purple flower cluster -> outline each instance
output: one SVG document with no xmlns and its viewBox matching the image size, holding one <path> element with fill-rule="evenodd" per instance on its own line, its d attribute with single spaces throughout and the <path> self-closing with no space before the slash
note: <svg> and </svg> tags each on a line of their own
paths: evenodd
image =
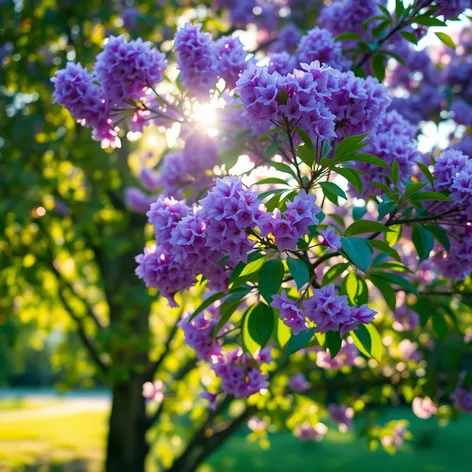
<svg viewBox="0 0 472 472">
<path fill-rule="evenodd" d="M 324 423 L 319 422 L 314 426 L 307 422 L 306 422 L 296 427 L 294 431 L 294 435 L 298 438 L 303 441 L 312 441 L 317 442 L 321 441 L 324 437 L 328 429 Z"/>
<path fill-rule="evenodd" d="M 288 385 L 290 389 L 296 392 L 305 392 L 310 389 L 311 386 L 304 374 L 300 373 L 297 373 L 289 378 L 289 380 Z"/>
<path fill-rule="evenodd" d="M 247 67 L 246 58 L 247 54 L 239 38 L 235 38 L 228 36 L 224 36 L 215 42 L 216 56 L 218 63 L 218 75 L 225 80 L 227 89 L 233 89 L 240 75 Z"/>
<path fill-rule="evenodd" d="M 463 372 L 460 377 L 459 381 L 454 392 L 451 396 L 451 398 L 454 402 L 454 406 L 460 410 L 466 413 L 472 413 L 472 388 L 466 388 L 463 384 L 465 377 L 465 372 Z"/>
<path fill-rule="evenodd" d="M 200 203 L 202 207 L 202 214 L 206 221 L 205 235 L 207 247 L 211 248 L 215 251 L 229 255 L 230 261 L 236 263 L 247 260 L 247 256 L 253 245 L 246 234 L 246 230 L 253 228 L 267 218 L 267 214 L 257 197 L 257 193 L 244 189 L 241 180 L 235 177 L 228 177 L 216 180 L 216 185 Z"/>
<path fill-rule="evenodd" d="M 353 425 L 354 409 L 342 404 L 340 405 L 330 404 L 328 406 L 328 410 L 331 420 L 336 423 L 340 432 L 347 432 L 350 428 L 351 430 Z"/>
<path fill-rule="evenodd" d="M 297 301 L 294 301 L 288 298 L 284 290 L 281 295 L 273 295 L 271 306 L 279 311 L 279 318 L 283 321 L 286 326 L 290 327 L 294 335 L 308 329 L 306 318 L 306 314 L 303 309 L 299 307 Z"/>
<path fill-rule="evenodd" d="M 467 226 L 463 235 L 459 238 L 451 238 L 450 248 L 445 252 L 439 254 L 433 258 L 433 261 L 438 270 L 446 277 L 456 281 L 465 279 L 472 271 L 472 226 Z"/>
<path fill-rule="evenodd" d="M 269 386 L 269 382 L 267 374 L 263 374 L 260 367 L 263 364 L 267 364 L 271 359 L 269 348 L 263 350 L 253 358 L 252 356 L 243 352 L 241 348 L 236 348 L 229 352 L 225 352 L 223 358 L 217 360 L 213 367 L 214 372 L 221 380 L 222 389 L 226 392 L 233 395 L 237 398 L 245 398 L 261 391 Z"/>
<path fill-rule="evenodd" d="M 155 201 L 155 197 L 150 196 L 143 192 L 139 189 L 135 187 L 127 187 L 125 190 L 125 202 L 127 207 L 134 212 L 139 213 L 146 213 L 149 209 L 150 205 Z"/>
<path fill-rule="evenodd" d="M 307 321 L 311 322 L 316 324 L 316 331 L 322 333 L 329 331 L 339 331 L 341 338 L 349 331 L 357 329 L 358 323 L 367 324 L 371 322 L 375 316 L 376 312 L 365 305 L 359 307 L 351 306 L 347 303 L 347 296 L 336 296 L 334 283 L 333 284 L 314 290 L 313 296 L 304 302 L 303 307 L 300 302 L 290 300 L 284 291 L 281 295 L 274 295 L 271 306 L 279 311 L 279 317 L 286 325 L 290 327 L 295 334 L 308 329 Z"/>
<path fill-rule="evenodd" d="M 296 53 L 297 62 L 301 64 L 309 64 L 315 60 L 339 70 L 349 70 L 351 62 L 343 56 L 340 42 L 335 41 L 333 35 L 328 30 L 315 27 L 302 37 L 298 46 Z"/>
<path fill-rule="evenodd" d="M 376 127 L 369 137 L 371 143 L 365 148 L 365 152 L 371 153 L 385 161 L 388 165 L 392 165 L 395 159 L 399 167 L 399 177 L 400 185 L 403 180 L 410 178 L 414 169 L 414 164 L 422 160 L 422 154 L 418 151 L 416 141 L 414 140 L 415 128 L 397 113 L 392 110 L 381 117 Z M 389 182 L 388 170 L 379 167 L 368 163 L 356 163 L 356 167 L 362 171 L 361 178 L 363 185 L 363 191 L 361 196 L 367 198 L 371 196 L 380 194 L 381 190 L 371 185 L 372 182 Z M 356 193 L 354 189 L 351 190 Z"/>
<path fill-rule="evenodd" d="M 219 316 L 208 316 L 204 313 L 201 313 L 189 322 L 189 314 L 185 315 L 178 324 L 183 331 L 185 336 L 185 341 L 195 352 L 198 359 L 216 362 L 222 357 L 222 341 L 214 338 L 213 333 L 219 321 Z"/>
<path fill-rule="evenodd" d="M 386 111 L 390 103 L 386 87 L 379 83 L 378 80 L 370 76 L 364 79 L 357 77 L 350 71 L 343 73 L 333 71 L 334 79 L 330 82 L 329 87 L 332 92 L 332 97 L 328 104 L 330 110 L 336 117 L 336 131 L 338 138 L 343 138 L 350 135 L 357 135 L 370 132 L 374 129 L 380 118 Z"/>
<path fill-rule="evenodd" d="M 330 353 L 326 351 L 321 348 L 315 348 L 316 352 L 316 364 L 317 366 L 326 370 L 335 370 L 340 369 L 344 367 L 354 365 L 359 353 L 355 345 L 351 341 L 347 341 L 343 340 L 341 348 L 337 355 L 332 360 Z"/>
<path fill-rule="evenodd" d="M 358 307 L 348 305 L 346 296 L 340 296 L 336 295 L 334 283 L 318 289 L 314 290 L 313 296 L 308 299 L 305 303 L 306 314 L 309 320 L 315 323 L 317 332 L 324 333 L 328 331 L 339 331 L 342 338 L 349 330 L 356 330 L 358 323 L 367 324 L 371 322 L 375 316 L 376 312 L 365 305 Z"/>
<path fill-rule="evenodd" d="M 329 247 L 334 250 L 340 250 L 342 247 L 341 241 L 341 237 L 335 230 L 333 226 L 329 226 L 324 230 L 319 230 L 320 235 L 323 237 L 323 241 L 321 245 Z"/>
<path fill-rule="evenodd" d="M 274 53 L 269 56 L 269 62 L 267 66 L 267 72 L 272 75 L 275 72 L 283 76 L 293 72 L 295 63 L 292 55 L 284 51 L 285 52 Z"/>
<path fill-rule="evenodd" d="M 360 1 L 354 0 L 341 1 L 337 0 L 332 2 L 329 6 L 325 6 L 322 10 L 319 17 L 318 22 L 322 27 L 327 29 L 335 36 L 347 32 L 356 32 L 367 38 L 366 31 L 363 27 L 363 24 L 367 19 L 379 14 L 378 3 L 385 4 L 385 1 L 367 0 Z"/>
<path fill-rule="evenodd" d="M 175 200 L 172 196 L 169 198 L 159 198 L 156 202 L 152 203 L 149 210 L 146 214 L 149 222 L 154 228 L 156 238 L 163 250 L 171 250 L 170 243 L 173 230 L 182 219 L 189 214 L 190 208 L 182 201 Z"/>
<path fill-rule="evenodd" d="M 261 227 L 261 231 L 263 235 L 272 234 L 275 238 L 276 244 L 280 250 L 296 250 L 299 239 L 307 234 L 309 226 L 318 224 L 317 216 L 322 210 L 315 204 L 316 196 L 303 190 L 291 201 L 287 202 L 287 209 L 283 212 L 277 209 L 273 212 L 272 218 L 266 219 L 266 221 Z"/>
<path fill-rule="evenodd" d="M 439 0 L 435 2 L 440 8 L 438 14 L 443 15 L 447 19 L 456 18 L 463 12 L 467 9 L 472 7 L 472 0 Z"/>
<path fill-rule="evenodd" d="M 453 185 L 458 174 L 472 168 L 472 160 L 461 152 L 453 149 L 447 149 L 441 153 L 441 155 L 435 160 L 434 168 L 435 186 L 438 191 L 445 190 L 450 190 Z"/>
<path fill-rule="evenodd" d="M 107 97 L 107 103 L 112 106 L 121 106 L 127 99 L 138 100 L 142 98 L 146 89 L 154 86 L 162 80 L 163 72 L 167 66 L 164 55 L 151 47 L 151 42 L 144 42 L 140 38 L 128 42 L 123 35 L 116 37 L 110 36 L 104 46 L 104 50 L 97 56 L 95 67 L 96 76 Z"/>
<path fill-rule="evenodd" d="M 459 124 L 466 126 L 472 125 L 472 106 L 464 100 L 458 97 L 453 103 L 451 107 L 451 112 L 452 110 L 454 116 L 454 120 Z"/>
<path fill-rule="evenodd" d="M 95 82 L 95 76 L 84 68 L 79 64 L 69 62 L 64 69 L 58 71 L 52 79 L 55 87 L 53 94 L 54 101 L 68 109 L 72 116 L 83 126 L 91 127 L 93 131 L 94 139 L 100 140 L 106 140 L 107 144 L 114 146 L 117 145 L 117 131 L 114 129 L 112 121 L 107 117 L 106 102 L 106 97 L 100 88 Z"/>
</svg>

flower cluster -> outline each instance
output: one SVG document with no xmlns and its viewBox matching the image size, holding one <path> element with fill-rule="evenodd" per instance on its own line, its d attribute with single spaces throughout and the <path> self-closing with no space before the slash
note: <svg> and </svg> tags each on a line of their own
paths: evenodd
<svg viewBox="0 0 472 472">
<path fill-rule="evenodd" d="M 308 325 L 307 321 L 315 324 L 317 332 L 324 333 L 328 331 L 338 331 L 342 338 L 348 331 L 357 329 L 358 324 L 367 324 L 371 322 L 375 316 L 376 312 L 365 305 L 359 307 L 351 306 L 347 303 L 347 297 L 336 295 L 334 283 L 318 289 L 315 289 L 313 295 L 302 304 L 304 308 L 300 308 L 301 302 L 293 301 L 288 298 L 285 292 L 280 295 L 274 295 L 272 303 L 272 307 L 278 309 L 280 319 L 296 333 L 308 329 Z"/>
<path fill-rule="evenodd" d="M 328 30 L 315 27 L 302 37 L 298 46 L 296 53 L 297 62 L 301 64 L 305 63 L 307 64 L 316 61 L 326 64 L 336 69 L 343 70 L 349 69 L 351 62 L 343 56 L 340 42 L 335 41 L 333 36 Z"/>
<path fill-rule="evenodd" d="M 244 189 L 240 178 L 227 177 L 223 179 L 218 179 L 215 186 L 200 203 L 202 207 L 202 214 L 206 221 L 206 245 L 214 250 L 228 254 L 231 261 L 235 263 L 247 260 L 247 255 L 254 245 L 245 232 L 259 224 L 268 217 L 257 197 L 257 193 Z"/>
<path fill-rule="evenodd" d="M 276 244 L 280 250 L 296 250 L 298 240 L 308 232 L 308 228 L 312 225 L 317 225 L 319 222 L 317 216 L 322 210 L 315 204 L 316 196 L 311 194 L 307 194 L 306 191 L 302 191 L 291 201 L 287 202 L 287 209 L 283 212 L 277 209 L 273 212 L 272 218 L 267 219 L 265 223 L 261 226 L 261 231 L 264 236 L 271 234 L 275 237 Z"/>
<path fill-rule="evenodd" d="M 353 0 L 345 1 L 333 1 L 329 6 L 325 6 L 322 10 L 319 17 L 319 24 L 324 28 L 328 29 L 333 35 L 337 36 L 346 32 L 355 32 L 360 34 L 366 38 L 366 31 L 363 27 L 364 22 L 369 18 L 373 17 L 379 13 L 378 4 L 385 4 L 387 1 L 365 0 L 361 1 Z"/>
<path fill-rule="evenodd" d="M 446 18 L 456 18 L 464 11 L 469 8 L 472 8 L 472 2 L 469 0 L 440 0 L 435 2 L 440 7 L 438 14 L 442 15 Z"/>
<path fill-rule="evenodd" d="M 311 441 L 318 442 L 322 440 L 326 434 L 328 429 L 324 423 L 319 422 L 314 426 L 307 422 L 306 422 L 296 427 L 294 431 L 294 435 L 298 438 L 303 441 Z"/>
<path fill-rule="evenodd" d="M 331 420 L 336 423 L 340 432 L 346 432 L 350 429 L 352 429 L 353 424 L 352 420 L 354 416 L 354 409 L 345 405 L 338 405 L 330 404 L 328 406 L 328 410 Z"/>
<path fill-rule="evenodd" d="M 140 38 L 128 42 L 123 35 L 118 37 L 110 36 L 104 46 L 104 50 L 97 56 L 94 70 L 97 78 L 106 95 L 108 106 L 121 106 L 128 100 L 140 100 L 148 87 L 153 87 L 162 80 L 163 72 L 167 66 L 164 55 L 151 47 L 151 42 L 143 42 Z"/>
<path fill-rule="evenodd" d="M 375 155 L 391 166 L 396 159 L 399 170 L 399 184 L 411 177 L 415 163 L 421 161 L 422 155 L 418 150 L 414 137 L 416 133 L 414 126 L 409 123 L 395 111 L 391 111 L 381 116 L 378 123 L 369 137 L 370 143 L 365 149 L 365 151 Z M 363 189 L 362 196 L 367 198 L 373 195 L 379 195 L 383 191 L 370 184 L 373 182 L 380 182 L 384 183 L 389 182 L 389 171 L 378 166 L 366 163 L 356 163 L 356 167 L 364 173 L 360 176 L 363 183 Z"/>
<path fill-rule="evenodd" d="M 55 88 L 53 95 L 55 102 L 65 107 L 78 122 L 82 125 L 92 128 L 94 136 L 97 140 L 105 140 L 111 145 L 115 145 L 117 133 L 113 126 L 112 120 L 108 118 L 106 107 L 106 97 L 101 89 L 95 82 L 95 78 L 93 74 L 89 72 L 79 64 L 69 62 L 64 69 L 58 71 L 55 76 L 51 79 L 54 84 Z"/>
<path fill-rule="evenodd" d="M 223 358 L 219 360 L 212 366 L 215 373 L 221 380 L 222 389 L 238 398 L 243 398 L 248 397 L 265 389 L 269 386 L 268 375 L 261 372 L 261 365 L 266 364 L 271 361 L 270 349 L 263 350 L 254 357 L 249 354 L 243 352 L 241 348 L 236 348 L 229 352 L 225 352 Z"/>
<path fill-rule="evenodd" d="M 353 366 L 358 356 L 359 352 L 354 344 L 348 339 L 348 341 L 343 340 L 339 353 L 333 358 L 331 357 L 330 353 L 320 348 L 315 348 L 316 353 L 316 365 L 321 368 L 327 370 L 337 370 L 347 366 Z"/>
<path fill-rule="evenodd" d="M 225 36 L 215 41 L 216 55 L 218 63 L 218 75 L 225 80 L 227 89 L 233 89 L 239 77 L 239 74 L 247 68 L 246 55 L 247 55 L 239 38 L 234 38 L 229 36 Z"/>
</svg>

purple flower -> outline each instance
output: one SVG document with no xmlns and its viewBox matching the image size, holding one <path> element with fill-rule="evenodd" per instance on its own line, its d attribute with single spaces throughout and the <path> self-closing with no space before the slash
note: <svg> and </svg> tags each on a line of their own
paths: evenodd
<svg viewBox="0 0 472 472">
<path fill-rule="evenodd" d="M 461 379 L 454 392 L 451 396 L 451 398 L 454 402 L 454 406 L 460 410 L 466 413 L 472 413 L 472 388 L 465 388 L 462 383 L 464 376 L 461 376 Z"/>
<path fill-rule="evenodd" d="M 315 27 L 304 36 L 301 39 L 296 52 L 297 61 L 300 63 L 310 63 L 314 61 L 319 61 L 340 70 L 345 70 L 349 69 L 351 62 L 343 56 L 340 42 L 336 42 L 332 34 L 327 30 Z"/>
<path fill-rule="evenodd" d="M 457 18 L 462 12 L 469 8 L 472 8 L 472 2 L 469 0 L 439 0 L 435 2 L 440 8 L 438 14 L 443 15 L 447 19 L 453 18 Z"/>
<path fill-rule="evenodd" d="M 267 68 L 268 73 L 271 74 L 275 72 L 283 76 L 293 72 L 295 64 L 293 58 L 293 56 L 286 52 L 282 52 L 278 53 L 274 53 L 269 56 L 269 62 Z"/>
<path fill-rule="evenodd" d="M 317 442 L 321 441 L 324 437 L 328 429 L 326 425 L 320 422 L 319 422 L 314 426 L 307 422 L 295 427 L 294 434 L 295 436 L 303 441 L 312 441 Z"/>
<path fill-rule="evenodd" d="M 215 86 L 217 79 L 217 72 L 218 66 L 216 49 L 210 34 L 201 32 L 202 24 L 192 25 L 187 23 L 181 28 L 177 32 L 175 36 L 175 49 L 177 52 L 177 62 L 181 72 L 182 82 L 191 95 L 197 98 L 207 98 L 209 94 L 210 89 Z"/>
<path fill-rule="evenodd" d="M 409 331 L 414 329 L 419 326 L 420 319 L 418 314 L 410 309 L 407 305 L 404 304 L 398 307 L 397 307 L 393 314 L 394 321 L 393 326 L 395 330 L 400 331 Z"/>
<path fill-rule="evenodd" d="M 332 249 L 337 250 L 341 249 L 342 245 L 341 244 L 341 239 L 340 235 L 337 234 L 333 226 L 329 226 L 326 230 L 319 230 L 319 232 L 324 239 L 322 245 L 330 247 Z"/>
<path fill-rule="evenodd" d="M 460 99 L 456 99 L 453 103 L 451 107 L 451 111 L 453 112 L 454 116 L 454 120 L 459 124 L 463 125 L 468 126 L 472 125 L 472 106 L 464 100 Z"/>
<path fill-rule="evenodd" d="M 219 320 L 219 315 L 210 317 L 204 315 L 206 313 L 200 313 L 191 321 L 189 321 L 190 314 L 184 315 L 178 325 L 184 332 L 186 344 L 193 348 L 198 358 L 200 359 L 209 361 L 222 356 L 221 341 L 214 338 L 213 333 Z"/>
<path fill-rule="evenodd" d="M 182 201 L 175 200 L 173 197 L 167 198 L 160 197 L 156 202 L 152 203 L 149 210 L 146 214 L 149 222 L 154 228 L 157 244 L 162 247 L 167 247 L 171 239 L 172 231 L 180 220 L 189 214 L 190 208 Z"/>
<path fill-rule="evenodd" d="M 134 187 L 129 187 L 125 189 L 125 201 L 127 206 L 133 211 L 137 213 L 146 213 L 149 209 L 151 204 L 155 201 L 155 197 L 147 195 L 139 189 Z"/>
<path fill-rule="evenodd" d="M 461 152 L 454 149 L 447 149 L 441 153 L 441 154 L 436 160 L 434 166 L 435 185 L 438 191 L 443 190 L 450 190 L 456 176 L 461 172 L 472 168 L 472 161 L 465 155 Z"/>
<path fill-rule="evenodd" d="M 292 329 L 293 334 L 297 334 L 307 329 L 306 319 L 306 315 L 303 310 L 298 307 L 296 301 L 293 301 L 288 298 L 284 290 L 280 295 L 273 295 L 271 306 L 279 311 L 279 317 L 284 323 L 284 324 Z"/>
<path fill-rule="evenodd" d="M 354 416 L 354 409 L 345 405 L 340 405 L 330 404 L 328 406 L 328 410 L 331 420 L 337 424 L 340 432 L 346 432 L 352 428 L 353 424 L 352 420 Z"/>
<path fill-rule="evenodd" d="M 138 264 L 136 271 L 136 275 L 145 282 L 147 287 L 154 287 L 160 290 L 162 296 L 167 298 L 170 306 L 176 307 L 177 305 L 174 299 L 175 293 L 192 285 L 195 280 L 194 274 L 184 270 L 178 263 L 174 262 L 170 256 L 163 253 L 156 246 L 144 249 L 144 253 L 136 257 L 136 261 Z"/>
<path fill-rule="evenodd" d="M 143 42 L 140 38 L 128 42 L 123 35 L 117 37 L 110 36 L 104 46 L 104 50 L 97 57 L 95 67 L 96 76 L 103 90 L 110 105 L 121 105 L 128 100 L 138 100 L 142 98 L 146 89 L 154 86 L 163 79 L 163 72 L 167 66 L 164 55 L 151 47 L 151 42 Z"/>
<path fill-rule="evenodd" d="M 215 373 L 221 380 L 222 389 L 226 392 L 233 395 L 237 398 L 246 398 L 267 388 L 269 383 L 267 374 L 263 374 L 260 369 L 260 364 L 265 363 L 264 361 L 252 358 L 249 354 L 243 354 L 242 349 L 237 348 L 232 351 L 228 352 L 220 359 L 214 359 L 214 363 L 213 368 Z"/>
<path fill-rule="evenodd" d="M 332 359 L 329 352 L 325 351 L 321 348 L 317 348 L 316 363 L 318 367 L 328 370 L 334 370 L 339 369 L 345 366 L 352 366 L 358 356 L 358 351 L 356 347 L 352 342 L 348 342 L 343 340 L 341 348 L 338 354 Z"/>
<path fill-rule="evenodd" d="M 310 384 L 302 373 L 298 373 L 290 377 L 289 380 L 288 384 L 289 388 L 296 392 L 304 392 L 310 389 L 311 385 Z"/>
<path fill-rule="evenodd" d="M 51 80 L 54 84 L 55 89 L 53 93 L 53 97 L 55 102 L 65 107 L 71 114 L 82 126 L 92 127 L 94 140 L 101 141 L 104 147 L 109 145 L 113 147 L 118 147 L 120 142 L 117 136 L 117 131 L 113 126 L 112 120 L 108 118 L 105 102 L 105 97 L 99 86 L 95 82 L 95 77 L 79 64 L 68 62 L 65 69 L 59 70 Z"/>
<path fill-rule="evenodd" d="M 226 88 L 229 90 L 233 89 L 240 75 L 247 68 L 246 56 L 247 54 L 239 38 L 235 38 L 228 36 L 224 36 L 215 42 L 217 60 L 218 76 L 224 79 L 226 83 Z"/>
<path fill-rule="evenodd" d="M 153 192 L 153 191 L 157 190 L 160 185 L 160 176 L 153 170 L 148 167 L 143 167 L 140 172 L 138 176 L 139 181 L 142 186 L 145 190 Z"/>
<path fill-rule="evenodd" d="M 206 400 L 209 402 L 209 406 L 211 410 L 215 410 L 217 405 L 217 394 L 211 393 L 207 391 L 206 391 L 201 394 L 201 398 Z"/>
</svg>

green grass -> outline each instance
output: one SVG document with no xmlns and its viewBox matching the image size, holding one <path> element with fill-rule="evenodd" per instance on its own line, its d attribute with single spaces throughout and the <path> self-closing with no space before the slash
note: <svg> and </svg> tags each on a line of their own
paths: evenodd
<svg viewBox="0 0 472 472">
<path fill-rule="evenodd" d="M 408 417 L 411 422 L 411 430 L 418 437 L 429 438 L 431 447 L 419 447 L 415 441 L 407 444 L 396 455 L 391 456 L 381 450 L 369 452 L 364 441 L 358 440 L 351 434 L 341 434 L 332 429 L 322 443 L 312 444 L 303 443 L 288 434 L 270 436 L 271 446 L 269 450 L 263 451 L 256 445 L 247 441 L 243 432 L 237 435 L 212 457 L 208 465 L 203 467 L 203 471 L 223 472 L 302 472 L 306 471 L 371 472 L 463 472 L 469 469 L 469 447 L 472 428 L 472 419 L 470 415 L 444 428 L 437 426 L 434 420 L 423 421 L 415 418 L 408 410 L 391 410 L 382 421 L 386 422 L 391 419 Z M 31 470 L 72 472 L 101 470 L 105 443 L 107 412 L 84 412 L 49 418 L 45 417 L 29 418 L 23 414 L 19 419 L 2 421 L 0 412 L 0 472 Z"/>
<path fill-rule="evenodd" d="M 15 397 L 17 398 L 0 399 L 0 412 L 11 411 L 25 410 L 41 408 L 43 407 L 59 405 L 62 401 L 61 399 L 51 398 L 41 398 L 33 399 L 29 398 Z"/>
</svg>

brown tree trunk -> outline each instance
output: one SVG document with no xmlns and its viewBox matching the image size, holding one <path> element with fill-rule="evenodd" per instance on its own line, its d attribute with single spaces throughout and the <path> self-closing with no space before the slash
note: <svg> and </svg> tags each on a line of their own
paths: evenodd
<svg viewBox="0 0 472 472">
<path fill-rule="evenodd" d="M 142 380 L 139 375 L 128 381 L 117 385 L 113 388 L 112 408 L 110 413 L 105 472 L 144 472 L 146 457 L 149 451 L 149 446 L 146 440 L 146 427 L 145 400 L 142 395 Z"/>
</svg>

